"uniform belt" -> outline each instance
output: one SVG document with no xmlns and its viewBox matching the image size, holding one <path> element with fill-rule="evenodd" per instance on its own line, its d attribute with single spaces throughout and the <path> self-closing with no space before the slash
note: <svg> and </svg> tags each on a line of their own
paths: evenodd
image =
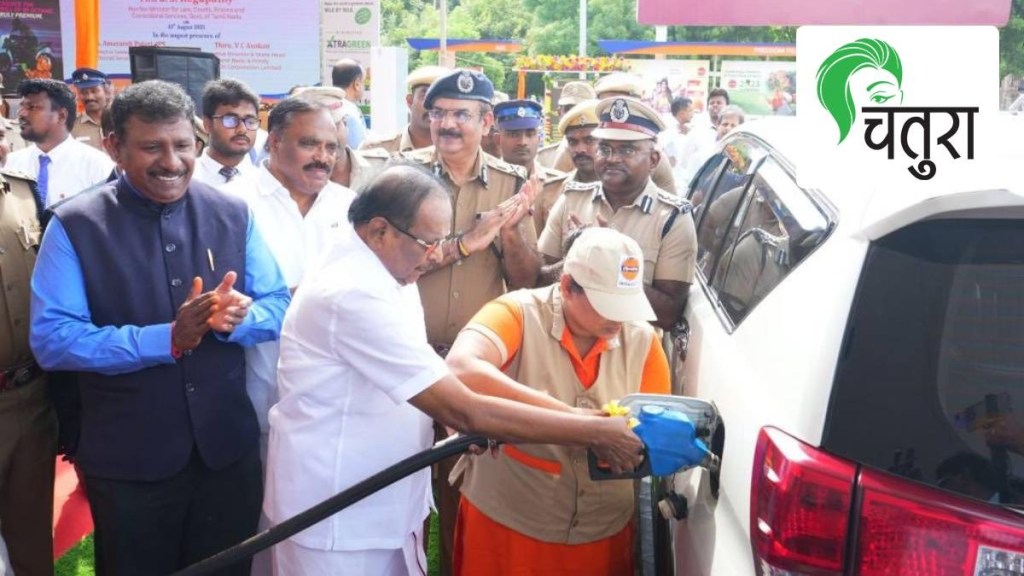
<svg viewBox="0 0 1024 576">
<path fill-rule="evenodd" d="M 430 344 L 433 349 L 440 357 L 445 358 L 450 350 L 450 346 L 443 344 Z"/>
<path fill-rule="evenodd" d="M 43 373 L 43 371 L 34 360 L 20 365 L 16 366 L 0 371 L 0 393 L 19 388 L 32 382 L 35 378 Z"/>
</svg>

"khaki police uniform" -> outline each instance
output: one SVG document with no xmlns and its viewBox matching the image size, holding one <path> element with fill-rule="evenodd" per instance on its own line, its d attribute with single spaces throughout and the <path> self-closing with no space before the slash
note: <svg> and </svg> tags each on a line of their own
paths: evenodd
<svg viewBox="0 0 1024 576">
<path fill-rule="evenodd" d="M 506 287 L 498 254 L 501 252 L 500 238 L 496 238 L 492 250 L 482 250 L 452 264 L 424 275 L 418 281 L 425 316 L 428 341 L 436 347 L 446 348 L 451 345 L 458 333 L 484 304 L 505 293 Z M 454 182 L 432 146 L 404 154 L 407 158 L 426 167 L 443 180 L 451 195 L 453 213 L 452 234 L 463 233 L 473 228 L 476 222 L 476 214 L 494 209 L 502 202 L 517 193 L 527 177 L 524 170 L 480 151 L 473 169 L 474 178 L 459 187 Z M 526 218 L 521 224 L 527 245 L 536 245 L 537 235 L 532 219 Z"/>
<path fill-rule="evenodd" d="M 539 249 L 544 255 L 559 259 L 565 258 L 564 245 L 573 231 L 568 215 L 575 214 L 583 224 L 596 224 L 598 215 L 605 219 L 609 226 L 636 240 L 645 254 L 644 283 L 650 285 L 656 280 L 668 280 L 692 283 L 693 279 L 697 246 L 695 229 L 688 203 L 661 189 L 649 179 L 647 185 L 632 204 L 613 210 L 605 196 L 600 182 L 587 183 L 567 182 L 561 199 L 555 204 L 539 240 Z"/>
<path fill-rule="evenodd" d="M 52 574 L 52 522 L 54 467 L 57 439 L 57 422 L 49 398 L 45 376 L 35 363 L 29 345 L 30 283 L 41 235 L 37 203 L 33 193 L 34 183 L 26 176 L 0 169 L 0 313 L 0 521 L 0 528 L 9 550 L 12 566 L 16 574 Z"/>
<path fill-rule="evenodd" d="M 348 156 L 350 171 L 348 188 L 357 192 L 372 180 L 387 164 L 393 158 L 390 153 L 382 149 L 376 149 L 361 151 L 354 150 L 346 145 L 345 152 Z"/>
<path fill-rule="evenodd" d="M 72 137 L 95 148 L 105 152 L 102 143 L 102 134 L 101 125 L 83 112 L 78 115 L 71 132 Z"/>
<path fill-rule="evenodd" d="M 567 146 L 564 139 L 557 142 L 541 147 L 538 151 L 536 158 L 537 163 L 543 166 L 556 169 L 555 164 L 560 157 L 563 151 L 565 151 Z M 570 157 L 570 168 L 572 166 Z"/>
<path fill-rule="evenodd" d="M 535 229 L 539 231 L 543 230 L 548 216 L 556 201 L 561 195 L 563 186 L 567 178 L 567 174 L 544 166 L 535 160 L 533 173 L 537 175 L 542 187 L 534 201 L 534 213 L 533 217 Z"/>
<path fill-rule="evenodd" d="M 369 138 L 363 141 L 358 148 L 360 152 L 373 149 L 382 149 L 394 155 L 404 152 L 411 151 L 415 149 L 408 131 L 408 127 L 399 133 L 383 138 Z"/>
</svg>

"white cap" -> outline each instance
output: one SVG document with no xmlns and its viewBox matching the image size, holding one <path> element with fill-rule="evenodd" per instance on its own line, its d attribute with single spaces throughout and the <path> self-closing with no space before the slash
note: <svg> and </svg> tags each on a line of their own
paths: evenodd
<svg viewBox="0 0 1024 576">
<path fill-rule="evenodd" d="M 611 228 L 593 227 L 582 232 L 572 245 L 565 259 L 563 271 L 582 287 L 591 305 L 605 319 L 616 322 L 637 321 L 652 321 L 657 319 L 644 291 L 643 278 L 644 256 L 635 240 Z"/>
</svg>

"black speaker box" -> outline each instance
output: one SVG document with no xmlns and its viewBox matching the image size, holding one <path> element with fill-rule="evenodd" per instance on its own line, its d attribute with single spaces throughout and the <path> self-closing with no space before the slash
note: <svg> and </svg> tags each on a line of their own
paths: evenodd
<svg viewBox="0 0 1024 576">
<path fill-rule="evenodd" d="M 202 52 L 197 48 L 161 47 L 142 46 L 129 48 L 130 69 L 133 83 L 156 79 L 176 83 L 183 87 L 195 104 L 197 115 L 202 115 L 201 104 L 202 91 L 205 84 L 220 77 L 220 60 L 215 54 Z"/>
</svg>

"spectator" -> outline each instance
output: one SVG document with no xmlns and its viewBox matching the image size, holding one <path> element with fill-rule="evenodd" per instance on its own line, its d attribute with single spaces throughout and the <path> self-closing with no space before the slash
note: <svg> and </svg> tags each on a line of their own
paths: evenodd
<svg viewBox="0 0 1024 576">
<path fill-rule="evenodd" d="M 11 153 L 8 157 L 6 167 L 36 178 L 38 196 L 42 205 L 48 207 L 83 190 L 103 181 L 109 176 L 114 164 L 106 154 L 74 139 L 70 132 L 74 125 L 76 116 L 75 96 L 64 82 L 48 79 L 24 80 L 17 90 L 22 99 L 18 114 L 22 138 L 33 145 Z"/>
<path fill-rule="evenodd" d="M 201 100 L 203 128 L 209 136 L 209 141 L 197 159 L 194 178 L 199 181 L 225 192 L 244 193 L 254 186 L 256 171 L 249 154 L 254 145 L 260 122 L 258 114 L 260 99 L 247 85 L 234 79 L 225 78 L 211 81 L 205 84 Z"/>
<path fill-rule="evenodd" d="M 112 146 L 122 173 L 118 180 L 57 206 L 45 233 L 32 282 L 31 346 L 43 369 L 73 371 L 81 392 L 82 431 L 76 458 L 82 472 L 96 530 L 96 561 L 110 574 L 168 574 L 250 537 L 256 531 L 262 489 L 257 418 L 246 394 L 243 347 L 277 338 L 290 295 L 242 199 L 191 180 L 195 159 L 192 101 L 179 86 L 155 80 L 132 85 L 114 98 Z M 249 575 L 248 560 L 221 573 Z"/>
<path fill-rule="evenodd" d="M 344 109 L 348 131 L 349 146 L 358 149 L 366 136 L 366 126 L 362 112 L 358 105 L 364 97 L 364 70 L 359 63 L 351 59 L 341 59 L 332 67 L 332 82 L 333 86 L 344 90 L 346 94 L 346 101 Z"/>
</svg>

